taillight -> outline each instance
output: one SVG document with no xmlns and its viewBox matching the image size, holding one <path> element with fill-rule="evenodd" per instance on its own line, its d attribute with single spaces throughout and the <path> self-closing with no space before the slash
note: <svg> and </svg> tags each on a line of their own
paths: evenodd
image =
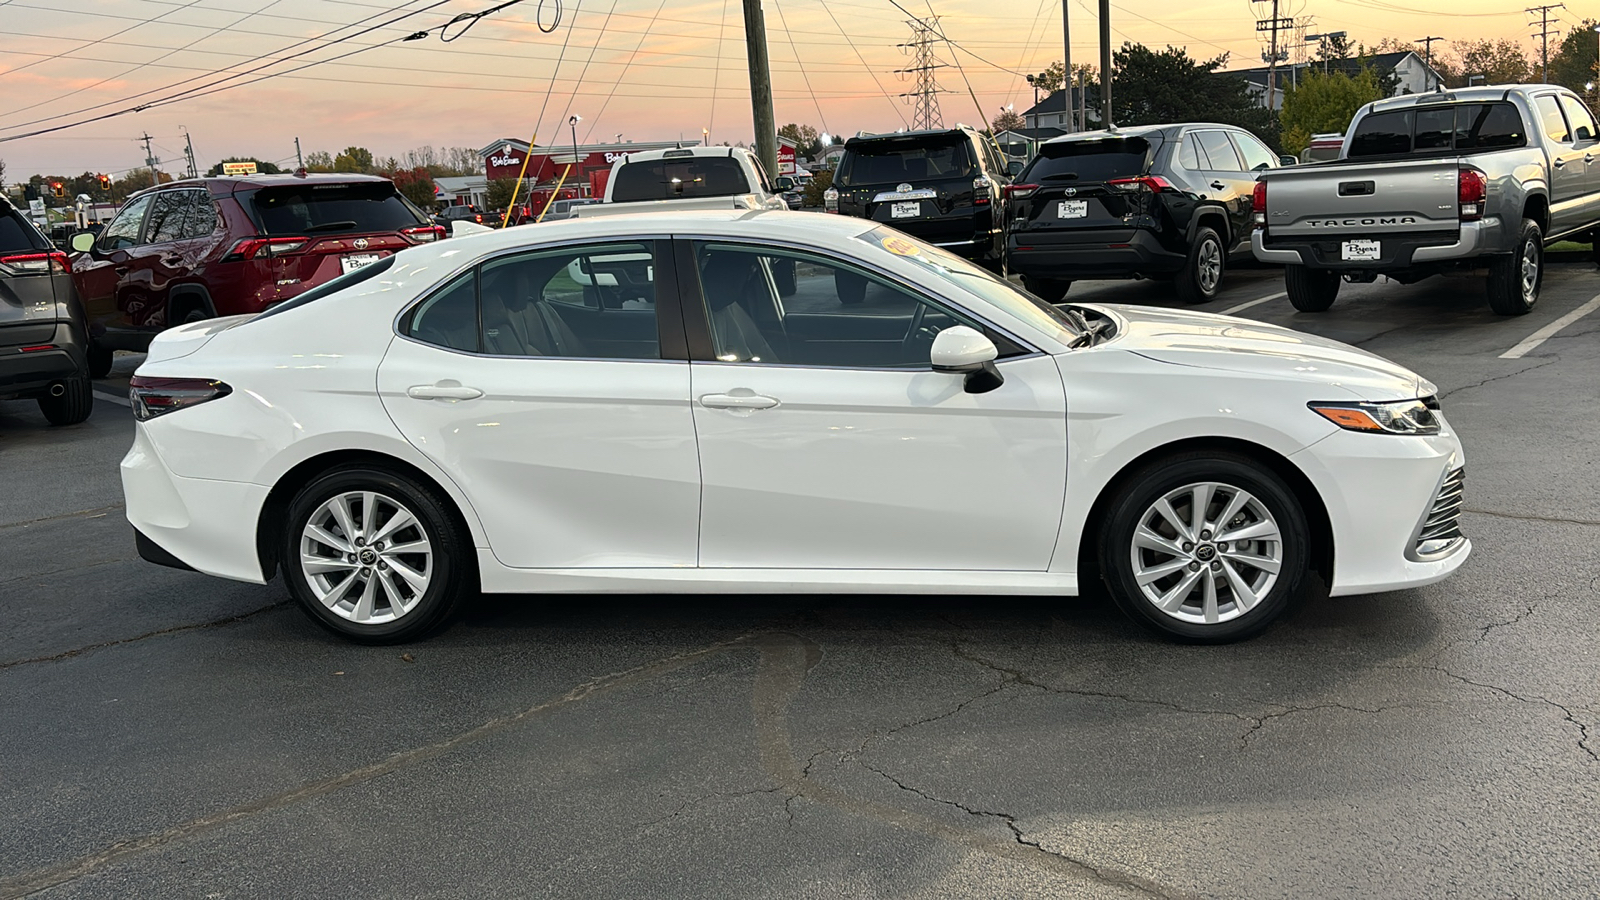
<svg viewBox="0 0 1600 900">
<path fill-rule="evenodd" d="M 171 378 L 149 377 L 135 375 L 130 380 L 129 397 L 136 419 L 146 421 L 173 411 L 193 406 L 229 395 L 232 391 L 230 386 L 220 381 L 198 378 Z"/>
<path fill-rule="evenodd" d="M 1487 181 L 1485 173 L 1480 170 L 1469 167 L 1460 167 L 1458 175 L 1458 192 L 1459 220 L 1464 221 L 1474 221 L 1482 218 L 1487 190 Z"/>
<path fill-rule="evenodd" d="M 1260 180 L 1254 185 L 1252 197 L 1252 218 L 1255 228 L 1264 228 L 1266 223 L 1266 182 Z"/>
<path fill-rule="evenodd" d="M 311 241 L 307 237 L 284 237 L 262 238 L 242 238 L 235 243 L 223 260 L 228 261 L 246 260 L 264 257 L 276 257 L 301 250 Z"/>
<path fill-rule="evenodd" d="M 974 193 L 974 205 L 981 205 L 988 204 L 991 200 L 992 181 L 985 175 L 981 175 L 973 180 L 972 185 Z"/>
<path fill-rule="evenodd" d="M 1106 182 L 1107 186 L 1115 190 L 1126 192 L 1133 192 L 1141 190 L 1147 190 L 1152 193 L 1159 193 L 1165 190 L 1174 190 L 1174 186 L 1162 176 L 1140 176 L 1131 178 L 1115 179 Z"/>
<path fill-rule="evenodd" d="M 839 192 L 834 187 L 829 187 L 823 193 L 825 212 L 838 213 L 838 208 Z"/>
<path fill-rule="evenodd" d="M 66 254 L 60 251 L 0 256 L 0 267 L 9 270 L 11 274 L 21 275 L 69 274 L 71 270 L 70 261 Z"/>
<path fill-rule="evenodd" d="M 1005 185 L 1003 192 L 1004 196 L 1008 199 L 1021 199 L 1029 197 L 1039 189 L 1040 185 L 1027 183 L 1019 184 L 1013 184 Z"/>
<path fill-rule="evenodd" d="M 401 234 L 419 243 L 431 242 L 444 238 L 447 234 L 443 226 L 432 225 L 401 229 Z"/>
</svg>

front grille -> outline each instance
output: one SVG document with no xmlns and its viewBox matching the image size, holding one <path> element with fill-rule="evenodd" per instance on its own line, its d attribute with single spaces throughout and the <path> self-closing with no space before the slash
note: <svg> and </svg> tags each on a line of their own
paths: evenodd
<svg viewBox="0 0 1600 900">
<path fill-rule="evenodd" d="M 1444 480 L 1419 530 L 1413 549 L 1414 555 L 1420 558 L 1437 556 L 1450 550 L 1464 538 L 1459 523 L 1463 503 L 1465 474 L 1463 468 L 1457 468 L 1450 472 Z"/>
</svg>

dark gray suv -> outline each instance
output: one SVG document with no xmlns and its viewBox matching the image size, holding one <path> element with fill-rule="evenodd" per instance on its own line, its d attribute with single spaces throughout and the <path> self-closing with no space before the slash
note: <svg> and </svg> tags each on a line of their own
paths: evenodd
<svg viewBox="0 0 1600 900">
<path fill-rule="evenodd" d="M 74 288 L 67 255 L 54 247 L 25 216 L 0 195 L 0 399 L 36 399 L 47 420 L 54 425 L 76 424 L 89 418 L 94 403 L 87 356 L 87 327 L 83 307 Z"/>
</svg>

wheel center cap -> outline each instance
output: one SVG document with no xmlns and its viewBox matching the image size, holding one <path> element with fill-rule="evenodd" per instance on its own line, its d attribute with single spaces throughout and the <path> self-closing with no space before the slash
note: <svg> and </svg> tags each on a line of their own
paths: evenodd
<svg viewBox="0 0 1600 900">
<path fill-rule="evenodd" d="M 360 553 L 360 559 L 363 564 L 370 565 L 377 560 L 377 555 L 372 549 L 363 549 Z"/>
<path fill-rule="evenodd" d="M 1199 545 L 1196 549 L 1195 554 L 1196 559 L 1203 562 L 1207 562 L 1213 559 L 1216 555 L 1216 551 L 1213 545 L 1208 543 Z"/>
</svg>

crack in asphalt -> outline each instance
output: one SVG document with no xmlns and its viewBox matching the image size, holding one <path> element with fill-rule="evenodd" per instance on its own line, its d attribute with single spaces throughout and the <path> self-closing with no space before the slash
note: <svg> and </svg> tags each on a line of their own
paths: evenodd
<svg viewBox="0 0 1600 900">
<path fill-rule="evenodd" d="M 1517 520 L 1586 526 L 1600 526 L 1600 520 L 1593 520 L 1557 517 L 1534 515 L 1463 507 L 1463 512 L 1493 517 Z"/>
<path fill-rule="evenodd" d="M 1543 696 L 1531 695 L 1523 695 L 1501 686 L 1477 681 L 1458 674 L 1444 667 L 1436 665 L 1409 664 L 1388 666 L 1387 668 L 1406 670 L 1432 671 L 1468 685 L 1492 691 L 1523 703 L 1547 705 L 1561 712 L 1567 722 L 1574 726 L 1579 732 L 1578 746 L 1596 763 L 1600 763 L 1600 752 L 1589 745 L 1589 727 L 1577 718 L 1569 707 Z"/>
<path fill-rule="evenodd" d="M 645 831 L 671 820 L 693 807 L 710 800 L 737 799 L 758 794 L 771 794 L 783 791 L 782 785 L 734 792 L 712 792 L 683 802 L 672 812 L 662 817 L 639 824 L 636 828 L 640 831 Z"/>
<path fill-rule="evenodd" d="M 138 560 L 140 556 L 136 554 L 131 556 L 117 557 L 65 568 L 33 573 L 0 580 L 0 586 L 38 578 L 44 578 L 113 564 Z"/>
<path fill-rule="evenodd" d="M 30 664 L 60 661 L 109 647 L 126 645 L 157 637 L 225 626 L 238 623 L 289 604 L 290 600 L 284 599 L 248 612 L 200 623 L 190 623 L 151 631 L 132 637 L 103 641 L 64 651 L 52 655 L 0 662 L 0 670 Z"/>
<path fill-rule="evenodd" d="M 1387 707 L 1372 709 L 1337 703 L 1323 703 L 1306 706 L 1288 706 L 1277 712 L 1267 713 L 1258 717 L 1249 717 L 1255 720 L 1251 727 L 1240 737 L 1241 750 L 1248 749 L 1251 737 L 1260 731 L 1270 721 L 1298 713 L 1329 709 L 1333 709 L 1370 714 L 1379 714 L 1391 708 Z"/>
<path fill-rule="evenodd" d="M 1490 383 L 1515 377 L 1555 363 L 1561 359 L 1557 354 L 1547 357 L 1540 357 L 1543 361 L 1519 369 L 1515 371 L 1489 377 L 1475 383 L 1464 385 L 1442 392 L 1437 396 L 1440 401 L 1460 392 L 1481 387 Z"/>
<path fill-rule="evenodd" d="M 104 515 L 110 512 L 125 509 L 125 504 L 118 503 L 102 507 L 82 510 L 15 522 L 0 524 L 0 530 L 27 526 L 80 517 L 92 517 L 91 514 L 98 515 Z"/>
</svg>

